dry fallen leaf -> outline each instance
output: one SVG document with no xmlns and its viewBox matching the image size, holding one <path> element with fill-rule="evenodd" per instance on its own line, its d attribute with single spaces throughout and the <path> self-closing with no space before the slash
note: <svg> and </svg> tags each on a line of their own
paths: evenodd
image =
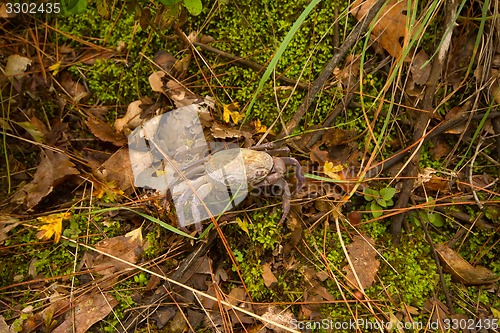
<svg viewBox="0 0 500 333">
<path fill-rule="evenodd" d="M 25 185 L 17 191 L 12 200 L 15 202 L 24 204 L 30 209 L 37 205 L 45 197 L 52 192 L 53 188 L 62 182 L 66 176 L 78 174 L 80 172 L 74 168 L 75 166 L 66 154 L 61 153 L 50 150 L 42 150 L 41 155 L 41 161 L 35 173 L 34 178 L 31 182 Z"/>
<path fill-rule="evenodd" d="M 7 233 L 13 229 L 18 225 L 21 223 L 19 219 L 6 215 L 0 214 L 0 245 L 8 238 Z"/>
<path fill-rule="evenodd" d="M 126 128 L 132 130 L 139 126 L 142 121 L 140 117 L 142 110 L 140 106 L 144 103 L 140 100 L 138 100 L 133 102 L 128 105 L 127 111 L 123 118 L 116 119 L 114 126 L 117 132 L 122 132 Z"/>
<path fill-rule="evenodd" d="M 274 324 L 276 323 L 287 327 L 292 328 L 291 324 L 295 319 L 295 317 L 291 310 L 289 309 L 284 310 L 278 307 L 272 305 L 267 308 L 267 310 L 262 316 L 266 327 L 273 330 L 276 333 L 281 333 L 288 332 L 284 329 Z"/>
<path fill-rule="evenodd" d="M 87 331 L 93 325 L 106 317 L 119 302 L 110 294 L 106 292 L 102 293 L 98 293 L 82 297 L 78 300 L 80 301 L 73 311 L 67 311 L 65 321 L 51 332 L 53 333 L 64 333 L 68 332 L 83 333 Z"/>
<path fill-rule="evenodd" d="M 92 119 L 90 118 L 85 121 L 87 126 L 88 126 L 90 130 L 95 136 L 103 141 L 110 142 L 114 145 L 120 147 L 124 146 L 127 141 L 124 135 L 120 133 L 115 132 L 108 123 L 105 122 L 96 118 Z"/>
<path fill-rule="evenodd" d="M 468 285 L 477 285 L 494 283 L 500 280 L 500 276 L 495 275 L 492 271 L 482 266 L 473 266 L 465 260 L 456 252 L 444 244 L 436 244 L 435 247 L 438 254 L 448 272 L 453 276 L 453 278 L 462 283 Z"/>
<path fill-rule="evenodd" d="M 400 57 L 402 53 L 402 44 L 404 40 L 408 35 L 407 23 L 406 8 L 407 3 L 405 1 L 389 0 L 382 9 L 377 21 L 371 33 L 375 40 L 392 56 L 396 58 Z M 368 12 L 371 7 L 375 4 L 376 0 L 356 0 L 352 6 L 351 12 L 359 22 Z"/>
<path fill-rule="evenodd" d="M 46 141 L 46 137 L 48 136 L 49 132 L 47 128 L 44 123 L 37 118 L 36 117 L 32 117 L 29 122 L 19 122 L 16 124 L 20 126 L 24 129 L 32 136 L 35 141 L 41 143 L 45 143 Z"/>
<path fill-rule="evenodd" d="M 13 11 L 7 12 L 7 8 L 5 3 L 2 3 L 0 6 L 0 18 L 11 18 L 16 16 L 16 15 Z"/>
<path fill-rule="evenodd" d="M 122 148 L 115 153 L 109 158 L 105 161 L 99 169 L 94 172 L 95 176 L 101 181 L 106 184 L 110 184 L 114 182 L 116 188 L 122 190 L 120 191 L 125 191 L 131 187 L 134 183 L 134 179 L 129 156 L 128 149 Z"/>
<path fill-rule="evenodd" d="M 14 55 L 10 55 L 7 59 L 7 63 L 4 72 L 5 76 L 10 77 L 15 77 L 19 79 L 26 75 L 23 73 L 26 71 L 27 67 L 31 65 L 33 61 L 25 57 L 16 54 Z"/>
<path fill-rule="evenodd" d="M 37 238 L 44 240 L 48 240 L 54 236 L 54 243 L 59 243 L 62 233 L 62 220 L 67 220 L 73 215 L 69 212 L 65 213 L 59 213 L 51 214 L 47 216 L 38 217 L 37 220 L 43 223 L 43 225 L 38 227 L 40 231 L 37 234 Z"/>
<path fill-rule="evenodd" d="M 424 50 L 420 50 L 411 60 L 410 70 L 412 75 L 412 78 L 415 83 L 419 85 L 424 85 L 427 81 L 430 75 L 431 69 L 431 63 L 425 63 L 429 60 L 428 56 Z"/>
<path fill-rule="evenodd" d="M 166 75 L 164 71 L 158 71 L 151 74 L 148 79 L 152 90 L 156 92 L 165 93 L 165 91 L 163 87 L 164 86 L 163 79 Z"/>
<path fill-rule="evenodd" d="M 462 116 L 467 112 L 469 111 L 470 104 L 467 103 L 461 106 L 459 106 L 453 107 L 453 108 L 449 110 L 445 116 L 445 120 L 451 120 Z M 454 127 L 446 131 L 445 133 L 452 134 L 460 135 L 466 131 L 467 130 L 467 126 L 466 122 L 461 123 L 461 124 Z"/>
<path fill-rule="evenodd" d="M 255 129 L 255 133 L 265 133 L 267 130 L 267 126 L 263 125 L 259 119 L 254 120 L 251 124 L 254 128 Z"/>
<path fill-rule="evenodd" d="M 169 97 L 173 100 L 176 107 L 180 108 L 184 106 L 188 106 L 202 101 L 203 99 L 199 96 L 193 93 L 180 83 L 173 80 L 169 80 L 166 85 L 167 87 L 167 93 Z"/>
<path fill-rule="evenodd" d="M 137 228 L 123 236 L 119 236 L 103 240 L 99 242 L 95 245 L 96 249 L 107 254 L 108 255 L 99 255 L 94 258 L 90 264 L 93 267 L 98 271 L 98 273 L 105 276 L 110 275 L 116 272 L 120 272 L 131 267 L 128 264 L 113 258 L 113 257 L 121 259 L 129 263 L 134 264 L 138 262 L 143 250 L 143 241 L 141 228 Z"/>
<path fill-rule="evenodd" d="M 75 81 L 69 73 L 63 72 L 61 76 L 60 81 L 61 85 L 68 94 L 73 98 L 75 102 L 79 102 L 88 98 L 90 94 L 84 85 L 78 81 Z"/>
<path fill-rule="evenodd" d="M 266 287 L 270 288 L 277 284 L 278 282 L 277 278 L 276 277 L 272 272 L 270 265 L 267 263 L 266 263 L 262 265 L 263 272 L 262 274 L 263 280 L 266 286 Z"/>
<path fill-rule="evenodd" d="M 376 258 L 378 254 L 374 248 L 375 241 L 367 236 L 357 235 L 353 237 L 353 242 L 346 246 L 353 266 L 347 265 L 343 268 L 346 273 L 347 282 L 355 289 L 359 287 L 352 268 L 354 269 L 363 289 L 370 287 L 373 283 L 379 267 L 380 263 Z"/>
</svg>

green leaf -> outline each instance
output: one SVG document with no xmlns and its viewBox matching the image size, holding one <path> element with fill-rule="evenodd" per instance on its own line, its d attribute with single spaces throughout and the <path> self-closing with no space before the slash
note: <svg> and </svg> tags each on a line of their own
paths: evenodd
<svg viewBox="0 0 500 333">
<path fill-rule="evenodd" d="M 191 15 L 196 16 L 200 14 L 203 8 L 201 0 L 184 0 L 183 3 L 186 8 Z"/>
<path fill-rule="evenodd" d="M 392 199 L 396 192 L 396 189 L 391 187 L 387 187 L 380 190 L 380 194 L 384 200 L 388 201 L 388 200 Z"/>
<path fill-rule="evenodd" d="M 375 200 L 377 204 L 384 208 L 388 207 L 387 206 L 387 202 L 382 198 L 376 198 Z"/>
<path fill-rule="evenodd" d="M 27 131 L 33 138 L 36 142 L 43 143 L 45 142 L 45 136 L 43 132 L 34 124 L 30 122 L 18 122 L 17 124 Z"/>
<path fill-rule="evenodd" d="M 160 3 L 166 6 L 172 6 L 181 2 L 183 0 L 159 0 Z"/>
<path fill-rule="evenodd" d="M 364 191 L 364 196 L 365 200 L 370 201 L 368 202 L 372 201 L 380 196 L 378 191 L 369 188 L 365 188 Z"/>
<path fill-rule="evenodd" d="M 65 16 L 72 15 L 81 14 L 85 12 L 87 8 L 87 0 L 61 0 L 60 5 L 61 3 L 61 13 Z"/>
<path fill-rule="evenodd" d="M 101 17 L 107 20 L 109 20 L 111 17 L 111 8 L 109 0 L 96 0 L 96 5 L 98 13 Z"/>
<path fill-rule="evenodd" d="M 374 201 L 372 201 L 371 204 L 371 211 L 374 218 L 377 218 L 383 215 L 382 208 Z"/>
<path fill-rule="evenodd" d="M 444 225 L 445 221 L 442 215 L 441 214 L 433 213 L 429 213 L 428 216 L 429 222 L 432 224 L 436 227 L 441 227 Z"/>
</svg>

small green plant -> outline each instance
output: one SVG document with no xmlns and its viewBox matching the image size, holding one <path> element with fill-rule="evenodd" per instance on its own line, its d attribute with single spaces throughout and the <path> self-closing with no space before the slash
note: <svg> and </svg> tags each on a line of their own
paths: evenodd
<svg viewBox="0 0 500 333">
<path fill-rule="evenodd" d="M 264 250 L 269 249 L 274 249 L 275 245 L 280 241 L 281 226 L 278 225 L 278 215 L 276 212 L 270 215 L 266 215 L 265 213 L 261 212 L 256 212 L 253 217 L 254 223 L 249 225 L 249 234 L 253 242 L 256 242 L 261 244 Z"/>
<path fill-rule="evenodd" d="M 367 205 L 366 210 L 371 211 L 374 218 L 377 218 L 383 215 L 382 211 L 384 208 L 390 207 L 394 205 L 394 203 L 392 199 L 396 193 L 396 189 L 391 187 L 387 187 L 382 189 L 379 191 L 368 188 L 365 188 L 364 193 L 364 197 L 366 201 L 369 201 Z"/>
<path fill-rule="evenodd" d="M 203 8 L 201 0 L 159 0 L 160 3 L 168 7 L 177 6 L 182 3 L 182 4 L 187 10 L 191 15 L 196 16 L 200 14 L 201 13 Z"/>
<path fill-rule="evenodd" d="M 143 286 L 147 285 L 148 281 L 148 277 L 146 273 L 144 272 L 140 272 L 139 274 L 135 275 L 134 276 L 134 282 L 138 284 Z"/>
</svg>

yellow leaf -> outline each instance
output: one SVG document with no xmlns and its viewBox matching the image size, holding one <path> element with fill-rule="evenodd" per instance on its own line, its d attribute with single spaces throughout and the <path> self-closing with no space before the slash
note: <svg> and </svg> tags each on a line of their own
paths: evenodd
<svg viewBox="0 0 500 333">
<path fill-rule="evenodd" d="M 500 320 L 500 311 L 492 307 L 490 309 L 493 315 L 496 319 Z"/>
<path fill-rule="evenodd" d="M 62 221 L 70 218 L 72 214 L 69 212 L 64 213 L 59 213 L 51 214 L 47 216 L 43 216 L 36 219 L 45 225 L 38 227 L 40 231 L 37 233 L 37 237 L 42 240 L 48 240 L 54 236 L 54 243 L 59 243 L 62 233 Z"/>
<path fill-rule="evenodd" d="M 118 195 L 122 195 L 125 193 L 120 189 L 119 189 L 114 181 L 112 181 L 102 185 L 100 186 L 96 186 L 96 190 L 93 192 L 93 196 L 94 196 L 98 199 L 102 199 L 105 195 L 106 197 L 107 202 L 114 202 L 117 200 L 116 196 Z"/>
<path fill-rule="evenodd" d="M 267 126 L 261 124 L 260 120 L 258 119 L 257 118 L 254 122 L 254 126 L 256 131 L 256 133 L 265 133 L 267 130 Z"/>
<path fill-rule="evenodd" d="M 231 120 L 232 120 L 234 124 L 238 124 L 245 116 L 237 111 L 240 107 L 238 102 L 234 102 L 230 104 L 223 104 L 223 121 L 227 123 Z"/>
<path fill-rule="evenodd" d="M 324 163 L 324 167 L 323 172 L 329 177 L 335 180 L 342 180 L 342 178 L 338 173 L 343 170 L 344 170 L 345 167 L 344 166 L 339 164 L 339 165 L 334 166 L 332 162 L 327 161 L 327 162 Z"/>
<path fill-rule="evenodd" d="M 236 218 L 237 223 L 239 227 L 249 235 L 248 224 L 248 223 L 245 218 L 243 221 L 240 217 Z"/>
<path fill-rule="evenodd" d="M 55 75 L 59 72 L 61 64 L 61 62 L 60 61 L 56 63 L 50 66 L 49 65 L 49 70 L 52 71 L 53 71 L 53 75 Z"/>
</svg>

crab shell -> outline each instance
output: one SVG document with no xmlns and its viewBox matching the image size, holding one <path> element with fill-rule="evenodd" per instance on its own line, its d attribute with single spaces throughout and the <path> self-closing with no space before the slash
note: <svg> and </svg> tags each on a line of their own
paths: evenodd
<svg viewBox="0 0 500 333">
<path fill-rule="evenodd" d="M 244 148 L 230 149 L 218 152 L 211 156 L 205 166 L 205 169 L 208 176 L 215 181 L 222 184 L 241 185 L 247 184 L 253 186 L 261 182 L 270 174 L 274 164 L 273 158 L 267 153 Z"/>
</svg>

